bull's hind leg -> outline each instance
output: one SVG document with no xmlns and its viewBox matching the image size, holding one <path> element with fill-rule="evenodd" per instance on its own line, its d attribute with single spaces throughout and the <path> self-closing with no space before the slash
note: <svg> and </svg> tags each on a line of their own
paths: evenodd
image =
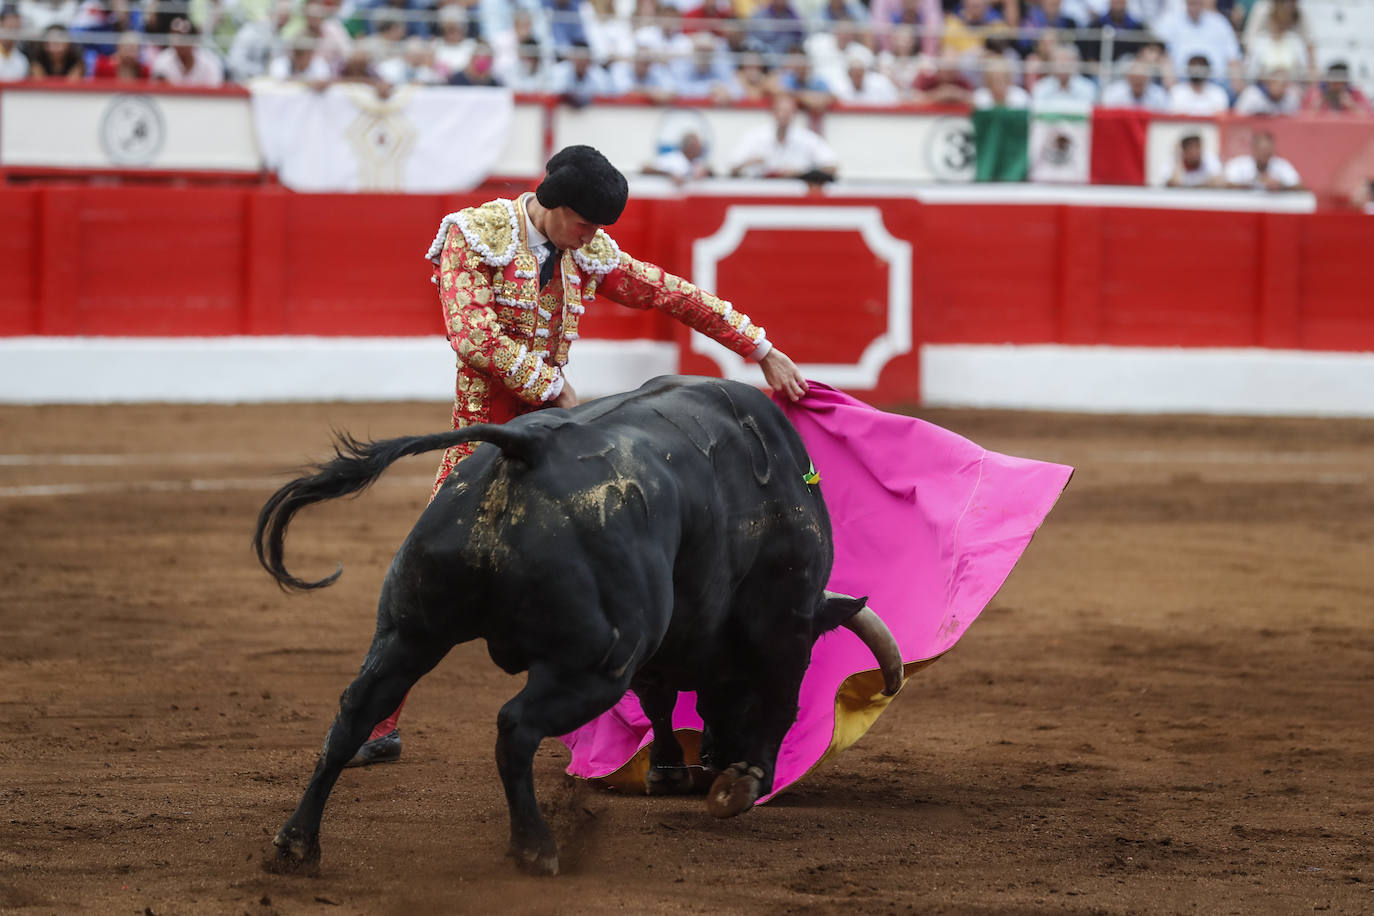
<svg viewBox="0 0 1374 916">
<path fill-rule="evenodd" d="M 657 684 L 636 683 L 633 687 L 652 726 L 653 740 L 650 749 L 650 764 L 645 779 L 647 795 L 687 794 L 693 790 L 693 779 L 686 765 L 682 748 L 675 735 L 672 724 L 672 716 L 678 695 L 677 691 Z"/>
<path fill-rule="evenodd" d="M 534 755 L 544 738 L 571 732 L 612 707 L 628 688 L 628 675 L 617 677 L 593 671 L 574 672 L 560 671 L 539 664 L 532 667 L 525 687 L 501 709 L 497 719 L 498 731 L 496 757 L 509 808 L 511 827 L 509 854 L 529 873 L 550 876 L 558 872 L 557 845 L 539 811 L 534 791 L 532 769 Z"/>
<path fill-rule="evenodd" d="M 310 781 L 296 809 L 276 836 L 273 850 L 263 864 L 265 869 L 276 872 L 316 871 L 320 856 L 318 834 L 324 808 L 331 791 L 342 770 L 366 739 L 373 727 L 394 710 L 414 683 L 437 664 L 448 648 L 436 652 L 433 645 L 402 637 L 393 630 L 376 636 L 357 677 L 341 694 L 339 711 L 327 735 Z"/>
</svg>

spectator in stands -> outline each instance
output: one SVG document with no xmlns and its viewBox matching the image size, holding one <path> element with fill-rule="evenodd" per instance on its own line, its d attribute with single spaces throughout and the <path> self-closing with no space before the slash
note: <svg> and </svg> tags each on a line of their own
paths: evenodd
<svg viewBox="0 0 1374 916">
<path fill-rule="evenodd" d="M 1215 154 L 1204 151 L 1201 138 L 1198 134 L 1186 134 L 1180 140 L 1173 164 L 1164 174 L 1160 183 L 1168 187 L 1185 188 L 1214 187 L 1224 187 L 1223 170 L 1220 160 Z"/>
<path fill-rule="evenodd" d="M 886 48 L 878 54 L 878 69 L 891 80 L 905 101 L 910 99 L 916 79 L 926 68 L 925 62 L 917 52 L 918 48 L 917 33 L 913 27 L 902 25 L 892 29 L 886 37 Z"/>
<path fill-rule="evenodd" d="M 643 95 L 656 104 L 664 104 L 674 96 L 674 85 L 672 75 L 661 61 L 657 52 L 646 47 L 638 49 L 632 59 L 615 61 L 608 70 L 614 95 Z"/>
<path fill-rule="evenodd" d="M 690 57 L 679 60 L 674 74 L 676 93 L 681 98 L 709 99 L 719 102 L 727 101 L 738 96 L 739 91 L 729 59 L 718 46 L 718 39 L 706 32 L 699 32 L 693 37 L 694 50 Z"/>
<path fill-rule="evenodd" d="M 665 0 L 639 0 L 633 20 L 635 44 L 653 48 L 665 54 L 671 59 L 692 53 L 694 49 L 693 37 L 686 34 L 683 28 L 683 17 L 673 5 Z"/>
<path fill-rule="evenodd" d="M 894 105 L 900 101 L 898 91 L 889 78 L 875 69 L 876 59 L 872 51 L 856 42 L 850 44 L 846 51 L 847 70 L 846 77 L 834 87 L 835 95 L 839 100 L 850 104 L 879 106 Z"/>
<path fill-rule="evenodd" d="M 518 10 L 512 20 L 511 27 L 495 33 L 491 40 L 491 48 L 494 58 L 494 75 L 496 80 L 515 91 L 532 92 L 544 91 L 547 85 L 547 73 L 552 64 L 547 50 L 540 42 L 536 34 L 532 17 L 527 10 Z"/>
<path fill-rule="evenodd" d="M 941 45 L 941 34 L 944 16 L 940 0 L 871 0 L 870 17 L 873 29 L 886 48 L 895 51 L 892 44 L 899 27 L 919 36 L 922 53 L 932 57 L 938 55 Z"/>
<path fill-rule="evenodd" d="M 1146 40 L 1141 34 L 1145 29 L 1144 23 L 1131 14 L 1127 0 L 1110 0 L 1106 11 L 1094 16 L 1087 25 L 1092 30 L 1104 30 L 1111 27 L 1114 31 L 1111 48 L 1111 59 L 1114 63 L 1125 57 L 1137 57 Z M 1100 61 L 1102 57 L 1103 38 L 1099 36 L 1086 39 L 1079 44 L 1084 59 L 1091 61 Z"/>
<path fill-rule="evenodd" d="M 771 100 L 772 96 L 779 88 L 778 80 L 762 54 L 756 51 L 746 51 L 738 59 L 736 70 L 736 81 L 740 91 L 739 99 L 743 101 L 758 102 Z"/>
<path fill-rule="evenodd" d="M 390 47 L 390 53 L 376 64 L 377 75 L 392 86 L 411 85 L 435 85 L 446 81 L 447 77 L 440 74 L 435 62 L 432 40 L 413 34 L 400 45 Z"/>
<path fill-rule="evenodd" d="M 835 101 L 835 96 L 829 87 L 829 82 L 813 70 L 810 56 L 803 54 L 788 55 L 785 65 L 780 69 L 778 81 L 780 90 L 792 94 L 796 99 L 801 109 L 808 114 L 817 115 L 831 106 Z"/>
<path fill-rule="evenodd" d="M 474 45 L 473 52 L 466 67 L 449 77 L 448 84 L 455 86 L 482 86 L 489 87 L 502 85 L 494 72 L 494 60 L 493 51 L 486 42 L 479 40 Z"/>
<path fill-rule="evenodd" d="M 1019 44 L 1019 49 L 1023 55 L 1031 52 L 1040 34 L 1048 30 L 1072 33 L 1080 27 L 1079 22 L 1063 12 L 1061 0 L 1033 0 L 1027 7 L 1022 23 L 1022 28 L 1030 32 Z M 1061 41 L 1072 41 L 1072 35 L 1063 35 Z"/>
<path fill-rule="evenodd" d="M 581 9 L 589 46 L 595 59 L 607 66 L 613 62 L 632 58 L 636 50 L 634 32 L 629 17 L 617 12 L 615 0 L 588 0 Z"/>
<path fill-rule="evenodd" d="M 749 23 L 748 38 L 758 49 L 780 55 L 790 53 L 803 44 L 806 34 L 802 21 L 788 0 L 764 0 L 757 5 Z"/>
<path fill-rule="evenodd" d="M 1241 43 L 1244 48 L 1251 49 L 1260 41 L 1262 35 L 1273 28 L 1273 15 L 1281 4 L 1283 0 L 1247 0 L 1236 5 L 1247 9 L 1243 24 L 1243 30 L 1238 22 L 1237 29 L 1241 31 Z M 1308 22 L 1295 10 L 1281 12 L 1280 17 L 1286 21 L 1291 20 L 1291 29 L 1295 31 L 1305 46 L 1307 59 L 1315 64 L 1314 41 Z"/>
<path fill-rule="evenodd" d="M 1310 88 L 1303 101 L 1304 111 L 1332 114 L 1372 115 L 1374 110 L 1368 98 L 1357 88 L 1351 85 L 1349 65 L 1341 60 L 1333 63 L 1327 68 L 1325 81 Z"/>
<path fill-rule="evenodd" d="M 137 31 L 142 29 L 142 17 L 139 11 L 131 8 L 128 0 L 83 0 L 68 24 L 69 30 L 85 55 L 87 66 L 94 72 L 95 61 L 101 56 L 112 56 L 116 49 L 114 36 L 130 31 Z"/>
<path fill-rule="evenodd" d="M 273 59 L 286 55 L 286 46 L 280 34 L 290 21 L 293 14 L 292 0 L 274 0 L 269 18 L 250 19 L 240 27 L 234 38 L 227 55 L 227 68 L 231 79 L 237 82 L 246 82 L 254 78 L 266 75 Z"/>
<path fill-rule="evenodd" d="M 141 33 L 134 31 L 126 31 L 120 34 L 112 54 L 99 56 L 91 75 L 96 79 L 145 80 L 149 78 L 149 68 L 142 61 L 143 50 Z"/>
<path fill-rule="evenodd" d="M 1228 20 L 1213 9 L 1208 9 L 1204 0 L 1184 0 L 1184 9 L 1161 17 L 1154 30 L 1165 42 L 1179 71 L 1185 71 L 1191 58 L 1198 55 L 1207 57 L 1212 75 L 1234 77 L 1240 69 L 1241 53 L 1234 29 Z"/>
<path fill-rule="evenodd" d="M 381 52 L 400 43 L 406 37 L 408 28 L 405 10 L 397 8 L 389 4 L 383 4 L 372 11 L 368 20 L 370 35 L 376 40 L 372 42 L 375 51 Z"/>
<path fill-rule="evenodd" d="M 670 178 L 678 185 L 710 177 L 712 173 L 704 144 L 698 134 L 692 131 L 688 131 L 683 134 L 676 147 L 661 154 L 643 168 L 644 174 L 665 176 Z"/>
<path fill-rule="evenodd" d="M 1231 188 L 1277 191 L 1301 189 L 1301 180 L 1299 174 L 1290 162 L 1275 154 L 1275 142 L 1272 133 L 1260 130 L 1253 133 L 1251 139 L 1252 154 L 1240 156 L 1227 162 L 1224 171 L 1225 184 Z"/>
<path fill-rule="evenodd" d="M 315 52 L 312 41 L 302 38 L 297 38 L 292 41 L 275 57 L 269 62 L 266 75 L 274 80 L 304 82 L 312 85 L 317 88 L 324 88 L 333 77 L 333 71 L 321 56 Z"/>
<path fill-rule="evenodd" d="M 1031 92 L 1032 98 L 1036 105 L 1055 104 L 1092 105 L 1096 97 L 1096 88 L 1092 81 L 1078 72 L 1079 56 L 1076 47 L 1072 45 L 1057 45 L 1051 49 L 1049 62 L 1050 72 L 1046 77 L 1037 80 Z"/>
<path fill-rule="evenodd" d="M 1289 115 L 1297 113 L 1301 105 L 1301 92 L 1291 81 L 1289 72 L 1284 69 L 1276 69 L 1266 73 L 1259 82 L 1246 87 L 1237 98 L 1233 109 L 1236 114 L 1245 116 L 1262 115 Z"/>
<path fill-rule="evenodd" d="M 31 33 L 44 33 L 53 24 L 68 26 L 74 17 L 77 9 L 76 0 L 19 0 L 18 8 L 22 21 Z"/>
<path fill-rule="evenodd" d="M 302 17 L 288 24 L 280 33 L 284 39 L 303 37 L 314 41 L 316 50 L 335 73 L 341 73 L 345 63 L 349 61 L 352 49 L 352 40 L 338 15 L 337 6 L 329 0 L 306 0 Z M 363 64 L 363 57 L 352 60 L 354 72 Z M 371 72 L 370 54 L 367 59 L 367 69 Z"/>
<path fill-rule="evenodd" d="M 30 77 L 35 78 L 65 78 L 71 81 L 80 81 L 85 75 L 84 57 L 71 40 L 67 29 L 64 25 L 52 24 L 44 30 L 41 43 L 30 57 Z"/>
<path fill-rule="evenodd" d="M 757 178 L 794 178 L 817 184 L 835 179 L 837 161 L 834 151 L 824 139 L 798 122 L 798 102 L 788 93 L 780 92 L 774 99 L 771 123 L 754 128 L 743 136 L 730 156 L 731 176 Z"/>
<path fill-rule="evenodd" d="M 1031 100 L 1030 95 L 1025 89 L 1015 83 L 1013 67 L 1010 61 L 1001 55 L 990 55 L 984 59 L 984 85 L 975 91 L 972 97 L 972 107 L 979 109 L 995 108 L 1024 109 L 1028 108 Z"/>
<path fill-rule="evenodd" d="M 549 22 L 549 32 L 556 54 L 563 55 L 571 48 L 587 48 L 591 46 L 580 16 L 578 0 L 544 0 Z"/>
<path fill-rule="evenodd" d="M 1153 73 L 1144 61 L 1131 59 L 1123 61 L 1124 71 L 1123 76 L 1107 86 L 1102 95 L 1100 103 L 1103 107 L 1165 111 L 1169 106 L 1169 96 L 1162 87 L 1153 81 Z"/>
<path fill-rule="evenodd" d="M 593 60 L 589 47 L 584 44 L 575 44 L 562 51 L 562 58 L 551 71 L 549 91 L 568 103 L 578 107 L 588 105 L 594 97 L 614 95 L 614 90 L 609 76 L 603 68 Z"/>
<path fill-rule="evenodd" d="M 189 19 L 183 16 L 173 18 L 169 28 L 170 46 L 165 48 L 154 57 L 151 67 L 152 79 L 178 86 L 219 87 L 224 81 L 224 69 L 219 57 L 212 51 L 200 44 L 198 32 Z"/>
<path fill-rule="evenodd" d="M 1170 92 L 1169 111 L 1175 114 L 1198 116 L 1211 116 L 1226 111 L 1231 104 L 1225 89 L 1210 81 L 1211 70 L 1209 60 L 1206 55 L 1198 54 L 1190 58 L 1185 69 L 1186 79 L 1177 83 Z"/>
<path fill-rule="evenodd" d="M 945 30 L 942 42 L 942 53 L 960 56 L 981 54 L 986 38 L 1000 23 L 1005 28 L 1005 20 L 1002 14 L 993 9 L 989 0 L 964 0 L 961 4 L 945 16 L 944 23 Z"/>
<path fill-rule="evenodd" d="M 1149 37 L 1141 45 L 1137 58 L 1145 62 L 1151 69 L 1160 84 L 1167 92 L 1171 92 L 1177 81 L 1176 74 L 1173 61 L 1163 43 L 1156 38 Z"/>
<path fill-rule="evenodd" d="M 974 95 L 974 88 L 960 70 L 959 61 L 951 56 L 946 55 L 939 57 L 934 67 L 919 74 L 913 84 L 912 101 L 918 104 L 947 105 L 969 105 Z"/>
<path fill-rule="evenodd" d="M 1248 77 L 1254 79 L 1267 72 L 1281 68 L 1300 77 L 1308 75 L 1313 62 L 1309 44 L 1300 30 L 1301 15 L 1296 0 L 1278 0 L 1269 11 L 1266 23 L 1246 44 L 1245 70 Z"/>
<path fill-rule="evenodd" d="M 437 10 L 438 36 L 434 49 L 435 66 L 443 75 L 445 80 L 465 68 L 472 56 L 477 41 L 469 33 L 467 11 L 460 5 L 444 5 Z"/>
<path fill-rule="evenodd" d="M 27 57 L 19 47 L 17 36 L 22 29 L 22 19 L 16 7 L 7 6 L 0 10 L 0 82 L 19 81 L 28 78 L 30 74 L 30 63 Z"/>
</svg>

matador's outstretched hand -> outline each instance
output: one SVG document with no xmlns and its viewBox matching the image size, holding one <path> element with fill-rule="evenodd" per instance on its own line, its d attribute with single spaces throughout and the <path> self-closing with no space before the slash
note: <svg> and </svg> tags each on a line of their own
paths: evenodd
<svg viewBox="0 0 1374 916">
<path fill-rule="evenodd" d="M 798 401 L 808 390 L 807 382 L 798 368 L 787 355 L 774 346 L 760 362 L 767 383 L 775 391 L 782 393 L 792 401 Z"/>
</svg>

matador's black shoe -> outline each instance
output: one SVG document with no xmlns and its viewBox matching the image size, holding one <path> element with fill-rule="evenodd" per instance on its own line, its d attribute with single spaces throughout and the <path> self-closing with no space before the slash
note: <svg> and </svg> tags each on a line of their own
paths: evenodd
<svg viewBox="0 0 1374 916">
<path fill-rule="evenodd" d="M 389 763 L 398 761 L 401 754 L 401 742 L 398 730 L 393 730 L 385 735 L 365 742 L 351 760 L 346 763 L 344 767 L 357 767 L 383 763 Z"/>
</svg>

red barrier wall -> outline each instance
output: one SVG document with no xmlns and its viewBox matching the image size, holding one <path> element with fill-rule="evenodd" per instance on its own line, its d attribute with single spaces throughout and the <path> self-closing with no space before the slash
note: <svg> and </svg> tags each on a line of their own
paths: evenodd
<svg viewBox="0 0 1374 916">
<path fill-rule="evenodd" d="M 1366 267 L 1374 245 L 1374 219 L 1346 212 L 1293 215 L 1072 206 L 924 205 L 904 199 L 863 202 L 881 208 L 887 232 L 911 243 L 915 343 L 1045 343 L 1374 350 L 1374 321 Z M 85 187 L 0 189 L 0 276 L 0 335 L 212 335 L 239 334 L 397 335 L 440 333 L 438 312 L 423 253 L 442 215 L 477 199 L 457 196 L 298 195 L 276 189 Z M 883 264 L 854 236 L 834 235 L 821 246 L 804 233 L 750 234 L 719 268 L 718 287 L 804 359 L 858 348 L 878 326 Z M 730 199 L 634 200 L 614 232 L 624 249 L 689 275 L 692 241 L 713 231 Z M 670 339 L 674 329 L 661 316 L 606 305 L 590 310 L 584 328 L 587 337 Z M 795 199 L 803 206 L 854 204 L 825 198 Z"/>
</svg>

